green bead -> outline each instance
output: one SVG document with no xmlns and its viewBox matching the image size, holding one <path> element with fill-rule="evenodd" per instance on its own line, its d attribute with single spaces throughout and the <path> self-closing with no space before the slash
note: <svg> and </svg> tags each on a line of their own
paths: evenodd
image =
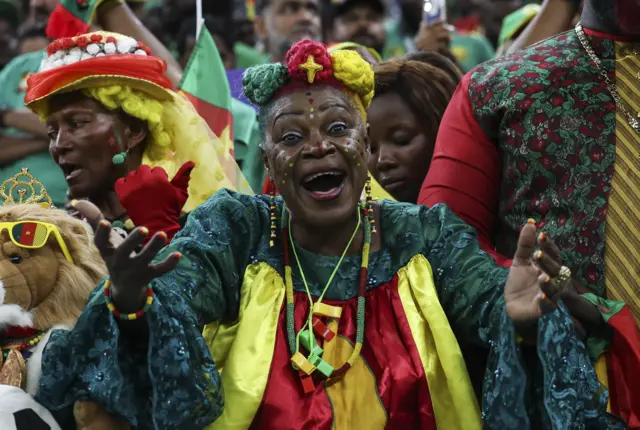
<svg viewBox="0 0 640 430">
<path fill-rule="evenodd" d="M 323 349 L 318 345 L 313 333 L 309 328 L 300 333 L 299 338 L 302 345 L 306 350 L 310 352 L 310 354 L 320 355 L 323 353 Z M 310 339 L 313 345 L 310 344 Z"/>
<path fill-rule="evenodd" d="M 334 370 L 334 368 L 326 362 L 325 361 L 321 359 L 317 364 L 313 364 L 315 365 L 317 370 L 324 375 L 324 376 L 329 377 L 331 376 Z"/>
<path fill-rule="evenodd" d="M 118 154 L 117 154 L 112 157 L 112 163 L 115 165 L 120 165 L 124 164 L 125 159 L 127 154 L 125 153 L 127 152 L 123 152 Z"/>
</svg>

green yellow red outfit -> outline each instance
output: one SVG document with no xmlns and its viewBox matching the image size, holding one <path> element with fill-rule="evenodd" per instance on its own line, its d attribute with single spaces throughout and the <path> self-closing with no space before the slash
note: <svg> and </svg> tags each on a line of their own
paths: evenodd
<svg viewBox="0 0 640 430">
<path fill-rule="evenodd" d="M 155 298 L 146 316 L 149 327 L 148 349 L 137 349 L 135 340 L 121 335 L 117 322 L 105 305 L 102 286 L 98 287 L 72 332 L 55 332 L 45 351 L 39 401 L 53 411 L 70 406 L 78 398 L 91 398 L 140 427 L 229 429 L 268 428 L 308 429 L 401 428 L 481 429 L 481 416 L 450 322 L 458 335 L 492 348 L 483 401 L 483 417 L 487 428 L 527 428 L 538 403 L 527 403 L 524 394 L 527 383 L 544 384 L 543 422 L 560 428 L 582 420 L 593 428 L 619 428 L 604 411 L 607 397 L 602 397 L 584 345 L 575 338 L 573 324 L 562 306 L 539 321 L 537 343 L 540 353 L 541 381 L 527 381 L 513 327 L 504 309 L 503 290 L 508 270 L 498 266 L 478 247 L 473 230 L 444 206 L 430 208 L 386 201 L 380 204 L 381 249 L 370 254 L 366 294 L 364 347 L 351 369 L 339 380 L 316 379 L 314 392 L 304 395 L 297 370 L 292 369 L 285 320 L 285 292 L 282 242 L 279 236 L 270 248 L 269 196 L 247 196 L 222 190 L 191 214 L 185 226 L 159 258 L 178 251 L 184 255 L 176 269 L 152 283 Z M 351 354 L 355 338 L 357 298 L 361 257 L 347 255 L 325 297 L 326 303 L 343 308 L 341 318 L 325 322 L 339 333 L 331 341 L 322 343 L 324 360 L 339 368 Z M 315 254 L 295 246 L 312 295 L 317 298 L 339 258 Z M 295 329 L 299 331 L 309 306 L 298 268 L 293 264 Z M 276 200 L 278 229 L 282 227 L 283 202 L 279 196 Z"/>
<path fill-rule="evenodd" d="M 612 411 L 625 419 L 631 429 L 640 429 L 640 385 L 632 381 L 640 381 L 640 335 L 631 316 L 640 317 L 640 195 L 640 134 L 633 131 L 621 109 L 617 108 L 598 69 L 581 44 L 576 31 L 569 31 L 532 46 L 526 50 L 483 64 L 464 77 L 442 121 L 432 163 L 418 202 L 428 206 L 438 203 L 446 203 L 463 219 L 478 229 L 479 242 L 502 263 L 509 264 L 502 256 L 511 256 L 516 247 L 519 228 L 530 217 L 536 219 L 538 227 L 556 241 L 575 279 L 584 287 L 585 298 L 597 305 L 613 333 L 603 342 L 589 341 L 594 360 L 606 348 L 608 369 L 601 368 L 601 380 L 610 385 Z M 611 36 L 585 29 L 589 43 L 602 62 L 604 70 L 634 117 L 640 110 L 640 44 L 616 40 Z M 621 274 L 620 264 L 626 266 L 627 274 Z M 630 160 L 628 165 L 621 164 L 622 157 Z M 614 279 L 619 285 L 612 289 Z"/>
</svg>

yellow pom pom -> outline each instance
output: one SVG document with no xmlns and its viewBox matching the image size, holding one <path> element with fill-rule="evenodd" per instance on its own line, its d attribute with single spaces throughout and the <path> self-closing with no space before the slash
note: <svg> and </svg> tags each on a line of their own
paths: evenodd
<svg viewBox="0 0 640 430">
<path fill-rule="evenodd" d="M 351 91 L 360 97 L 362 103 L 364 108 L 368 108 L 373 97 L 375 80 L 373 70 L 370 64 L 363 59 L 358 53 L 352 50 L 337 50 L 331 55 L 333 64 L 334 76 L 341 82 Z"/>
</svg>

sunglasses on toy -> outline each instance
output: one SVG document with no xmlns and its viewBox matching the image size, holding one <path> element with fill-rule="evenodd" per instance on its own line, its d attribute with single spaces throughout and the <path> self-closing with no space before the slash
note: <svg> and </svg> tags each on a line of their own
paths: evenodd
<svg viewBox="0 0 640 430">
<path fill-rule="evenodd" d="M 73 260 L 67 247 L 57 227 L 53 224 L 37 221 L 20 221 L 18 222 L 0 222 L 0 232 L 8 230 L 12 243 L 19 247 L 27 249 L 38 249 L 44 247 L 52 232 L 67 261 L 73 264 Z"/>
</svg>

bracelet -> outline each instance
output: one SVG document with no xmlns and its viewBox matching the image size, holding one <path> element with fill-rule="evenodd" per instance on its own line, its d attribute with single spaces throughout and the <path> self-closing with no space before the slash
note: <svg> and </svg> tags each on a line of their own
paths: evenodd
<svg viewBox="0 0 640 430">
<path fill-rule="evenodd" d="M 131 321 L 139 319 L 148 311 L 151 306 L 153 302 L 153 291 L 151 287 L 147 287 L 147 295 L 144 306 L 141 309 L 134 313 L 127 314 L 123 314 L 119 311 L 118 311 L 113 303 L 110 292 L 111 281 L 107 279 L 104 286 L 104 295 L 107 307 L 113 314 L 117 319 Z"/>
</svg>

